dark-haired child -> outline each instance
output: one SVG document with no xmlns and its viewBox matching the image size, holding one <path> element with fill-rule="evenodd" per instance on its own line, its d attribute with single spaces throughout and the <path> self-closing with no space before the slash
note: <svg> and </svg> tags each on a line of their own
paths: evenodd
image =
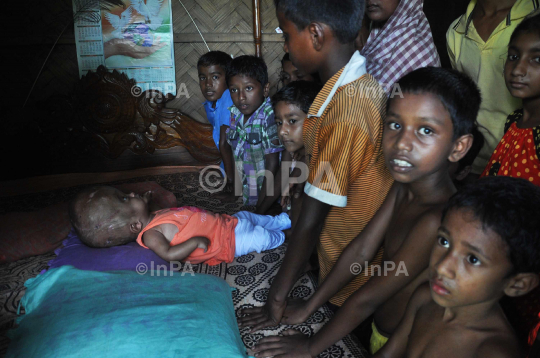
<svg viewBox="0 0 540 358">
<path fill-rule="evenodd" d="M 231 262 L 235 258 L 255 251 L 259 252 L 277 247 L 283 243 L 285 237 L 282 231 L 290 228 L 290 220 L 284 212 L 276 217 L 257 215 L 243 210 L 231 216 L 209 212 L 195 207 L 168 208 L 154 212 L 150 212 L 148 195 L 140 196 L 134 193 L 126 194 L 115 188 L 106 186 L 90 188 L 79 193 L 70 204 L 69 209 L 70 220 L 82 242 L 91 247 L 103 248 L 121 245 L 136 241 L 142 246 L 153 251 L 166 261 L 182 261 L 187 260 L 194 264 L 203 262 L 213 266 L 222 262 Z"/>
<path fill-rule="evenodd" d="M 282 206 L 290 213 L 293 230 L 300 212 L 303 187 L 301 183 L 296 184 L 301 188 L 295 188 L 293 193 L 289 193 L 291 185 L 282 189 L 282 175 L 296 179 L 291 183 L 300 182 L 299 177 L 307 173 L 307 160 L 302 136 L 304 123 L 309 109 L 322 86 L 314 82 L 300 81 L 294 81 L 283 87 L 272 97 L 272 101 L 279 137 L 284 149 L 280 168 L 277 174 L 277 178 L 274 182 L 274 195 L 267 195 L 255 212 L 263 215 L 271 204 L 282 194 Z M 306 169 L 299 168 L 298 163 L 303 163 Z M 264 186 L 261 195 L 266 194 Z"/>
<path fill-rule="evenodd" d="M 508 48 L 508 55 L 504 69 L 505 82 L 508 89 L 513 97 L 521 99 L 523 103 L 523 107 L 508 116 L 505 126 L 505 133 L 488 162 L 481 176 L 511 176 L 528 180 L 536 185 L 540 186 L 540 35 L 540 16 L 536 15 L 526 19 L 517 27 L 512 35 Z"/>
<path fill-rule="evenodd" d="M 230 56 L 221 51 L 210 51 L 199 58 L 197 65 L 200 89 L 206 100 L 204 105 L 208 121 L 213 127 L 213 138 L 217 147 L 220 151 L 222 158 L 226 155 L 231 155 L 223 151 L 222 145 L 225 140 L 224 133 L 230 122 L 230 113 L 229 108 L 233 103 L 226 82 L 226 72 L 228 67 L 232 60 Z M 224 167 L 223 161 L 221 166 Z"/>
<path fill-rule="evenodd" d="M 508 91 L 504 90 L 504 70 L 509 40 L 514 30 L 520 22 L 538 6 L 538 0 L 471 0 L 465 13 L 453 22 L 447 33 L 448 54 L 453 68 L 470 76 L 478 85 L 484 98 L 478 116 L 479 127 L 485 138 L 484 146 L 473 164 L 472 173 L 477 177 L 482 173 L 487 164 L 489 159 L 504 133 L 504 126 L 507 116 L 521 106 L 521 100 L 512 96 Z"/>
<path fill-rule="evenodd" d="M 305 74 L 296 68 L 290 59 L 289 55 L 290 54 L 286 53 L 281 60 L 282 70 L 280 74 L 280 82 L 285 86 L 291 82 L 298 81 L 312 81 L 321 82 L 314 77 L 318 77 L 318 75 Z"/>
<path fill-rule="evenodd" d="M 244 205 L 257 205 L 261 188 L 266 182 L 268 176 L 274 178 L 279 167 L 279 153 L 284 149 L 279 142 L 272 105 L 268 97 L 270 85 L 268 81 L 267 67 L 263 59 L 252 56 L 244 55 L 236 58 L 232 61 L 226 74 L 227 82 L 234 105 L 230 107 L 231 115 L 230 128 L 226 131 L 228 143 L 232 150 L 232 159 L 240 177 L 242 189 L 242 196 Z M 226 161 L 225 167 L 228 180 L 234 179 L 234 172 L 229 171 Z"/>
<path fill-rule="evenodd" d="M 375 357 L 453 357 L 467 358 L 480 357 L 524 357 L 514 331 L 508 322 L 499 304 L 499 300 L 504 296 L 516 297 L 524 295 L 538 286 L 540 266 L 540 215 L 540 189 L 523 179 L 492 177 L 481 179 L 463 188 L 450 199 L 443 213 L 443 219 L 434 243 L 429 266 L 430 282 L 419 287 L 411 298 L 402 321 L 386 345 Z"/>
<path fill-rule="evenodd" d="M 364 2 L 356 0 L 302 0 L 275 0 L 277 17 L 285 40 L 284 48 L 297 68 L 304 73 L 318 73 L 324 86 L 308 111 L 308 120 L 304 122 L 303 139 L 306 155 L 310 156 L 308 181 L 305 185 L 301 212 L 291 237 L 285 258 L 272 284 L 265 306 L 243 310 L 248 316 L 239 319 L 242 326 L 251 326 L 253 330 L 279 324 L 287 304 L 287 297 L 294 284 L 305 268 L 316 246 L 320 267 L 319 280 L 323 281 L 335 264 L 341 252 L 364 228 L 380 207 L 392 184 L 392 178 L 385 166 L 381 148 L 384 115 L 387 96 L 377 80 L 365 72 L 365 58 L 356 50 L 355 41 L 360 30 L 364 12 Z M 367 277 L 359 276 L 331 299 L 333 304 L 341 305 L 350 294 L 367 281 Z M 382 259 L 382 247 L 374 262 Z"/>
<path fill-rule="evenodd" d="M 430 25 L 423 11 L 423 0 L 366 0 L 366 14 L 371 22 L 371 28 L 369 36 L 360 53 L 367 59 L 367 72 L 374 76 L 383 86 L 387 93 L 392 93 L 394 83 L 406 74 L 418 68 L 430 66 L 440 67 L 440 59 L 434 43 Z"/>
<path fill-rule="evenodd" d="M 299 323 L 305 320 L 345 285 L 357 275 L 373 275 L 369 281 L 348 298 L 329 322 L 310 338 L 303 336 L 270 337 L 262 339 L 255 349 L 262 356 L 275 355 L 282 352 L 288 352 L 295 356 L 316 356 L 349 333 L 358 325 L 373 314 L 370 350 L 372 354 L 384 344 L 388 336 L 394 332 L 404 313 L 411 294 L 426 278 L 424 274 L 429 262 L 432 241 L 440 224 L 442 211 L 447 201 L 456 191 L 449 173 L 449 163 L 460 161 L 472 145 L 472 133 L 481 99 L 479 91 L 471 79 L 457 71 L 430 67 L 416 70 L 397 81 L 404 94 L 389 99 L 383 138 L 383 150 L 387 166 L 395 180 L 394 184 L 380 209 L 362 232 L 344 250 L 335 266 L 312 297 L 307 301 L 291 303 L 284 313 L 284 323 Z M 365 262 L 371 261 L 382 244 L 384 248 L 382 273 L 365 272 Z"/>
<path fill-rule="evenodd" d="M 473 142 L 470 149 L 467 153 L 462 159 L 457 162 L 451 163 L 449 170 L 450 171 L 450 175 L 454 182 L 456 188 L 460 188 L 464 184 L 466 184 L 466 179 L 471 172 L 472 168 L 472 164 L 482 148 L 484 144 L 484 138 L 482 132 L 476 127 L 472 131 L 473 138 Z"/>
</svg>

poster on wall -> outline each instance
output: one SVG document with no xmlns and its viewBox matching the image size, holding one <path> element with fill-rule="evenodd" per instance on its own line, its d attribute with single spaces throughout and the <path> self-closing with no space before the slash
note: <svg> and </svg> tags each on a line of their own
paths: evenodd
<svg viewBox="0 0 540 358">
<path fill-rule="evenodd" d="M 115 69 L 136 80 L 139 88 L 134 90 L 135 95 L 149 89 L 158 90 L 165 94 L 169 93 L 176 95 L 173 30 L 172 21 L 171 0 L 123 0 L 124 6 L 113 7 L 108 10 L 100 10 L 98 0 L 73 0 L 73 6 L 75 15 L 75 37 L 80 78 L 90 70 L 94 71 L 102 64 L 110 70 Z"/>
</svg>

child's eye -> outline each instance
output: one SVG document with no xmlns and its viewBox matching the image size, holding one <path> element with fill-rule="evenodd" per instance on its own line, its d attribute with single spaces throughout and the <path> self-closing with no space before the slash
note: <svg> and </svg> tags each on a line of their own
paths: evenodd
<svg viewBox="0 0 540 358">
<path fill-rule="evenodd" d="M 294 119 L 290 119 L 289 122 L 292 126 L 294 124 L 298 121 Z"/>
<path fill-rule="evenodd" d="M 518 56 L 513 54 L 508 54 L 507 60 L 508 59 L 510 61 L 514 61 L 518 59 Z"/>
<path fill-rule="evenodd" d="M 231 93 L 236 93 L 237 91 L 237 89 L 235 88 L 233 88 L 231 89 L 230 90 Z"/>
<path fill-rule="evenodd" d="M 535 61 L 538 65 L 540 62 L 540 57 L 537 57 L 532 60 Z"/>
<path fill-rule="evenodd" d="M 128 201 L 128 197 L 126 196 L 124 196 L 123 199 L 123 201 Z"/>
<path fill-rule="evenodd" d="M 393 122 L 389 122 L 388 124 L 388 128 L 391 130 L 397 130 L 401 128 L 401 125 L 397 123 Z"/>
<path fill-rule="evenodd" d="M 282 122 L 280 121 L 276 121 L 276 125 L 279 126 L 283 125 L 282 124 Z"/>
<path fill-rule="evenodd" d="M 219 76 L 215 75 L 211 78 L 214 80 L 218 80 L 219 78 Z"/>
<path fill-rule="evenodd" d="M 199 81 L 205 81 L 206 78 L 201 76 L 200 78 L 199 76 Z"/>
<path fill-rule="evenodd" d="M 449 243 L 447 239 L 441 236 L 439 236 L 437 240 L 438 240 L 439 245 L 445 247 L 449 247 Z"/>
<path fill-rule="evenodd" d="M 480 261 L 477 257 L 473 255 L 469 255 L 467 258 L 467 260 L 470 264 L 475 265 L 480 265 Z"/>
<path fill-rule="evenodd" d="M 250 86 L 246 87 L 247 92 L 248 91 L 250 91 L 254 88 L 251 86 Z"/>
<path fill-rule="evenodd" d="M 429 135 L 433 133 L 433 129 L 432 131 L 431 129 L 426 127 L 422 127 L 419 132 L 421 133 L 419 134 L 425 135 Z"/>
</svg>

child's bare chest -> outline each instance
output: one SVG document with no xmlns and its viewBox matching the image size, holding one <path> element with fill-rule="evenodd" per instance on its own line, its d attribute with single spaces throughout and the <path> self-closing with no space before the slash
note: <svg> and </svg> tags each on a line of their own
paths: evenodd
<svg viewBox="0 0 540 358">
<path fill-rule="evenodd" d="M 478 342 L 482 341 L 482 335 L 467 329 L 460 325 L 453 325 L 443 322 L 442 319 L 444 309 L 433 303 L 428 305 L 430 308 L 421 308 L 417 314 L 408 341 L 406 353 L 406 358 L 426 358 L 430 357 L 445 358 L 453 358 L 457 357 L 464 358 L 473 357 L 478 348 Z"/>
<path fill-rule="evenodd" d="M 388 229 L 386 232 L 384 241 L 385 253 L 385 260 L 391 260 L 399 249 L 403 244 L 411 231 L 418 222 L 420 218 L 428 209 L 426 206 L 401 204 L 396 207 Z"/>
</svg>

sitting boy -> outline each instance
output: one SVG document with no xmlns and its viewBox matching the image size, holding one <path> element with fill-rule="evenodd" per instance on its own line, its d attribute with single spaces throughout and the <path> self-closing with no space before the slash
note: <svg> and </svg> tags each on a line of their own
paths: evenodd
<svg viewBox="0 0 540 358">
<path fill-rule="evenodd" d="M 381 349 L 375 357 L 458 357 L 463 358 L 472 357 L 525 357 L 513 331 L 499 305 L 499 301 L 504 295 L 515 297 L 527 294 L 539 284 L 540 260 L 540 209 L 540 189 L 526 180 L 507 177 L 486 177 L 466 186 L 451 198 L 444 211 L 442 224 L 435 240 L 430 262 L 430 281 L 417 289 L 409 302 L 405 316 L 385 347 Z"/>
<path fill-rule="evenodd" d="M 429 67 L 414 71 L 399 80 L 398 85 L 404 95 L 390 98 L 386 117 L 383 139 L 383 150 L 387 166 L 395 180 L 394 184 L 380 209 L 366 227 L 345 249 L 329 275 L 310 299 L 299 304 L 291 303 L 286 309 L 283 322 L 289 324 L 303 322 L 330 298 L 357 275 L 368 275 L 364 263 L 372 260 L 380 246 L 384 245 L 383 272 L 373 273 L 371 279 L 348 298 L 328 323 L 311 338 L 295 336 L 263 338 L 254 350 L 264 356 L 272 355 L 282 348 L 287 352 L 315 356 L 349 333 L 373 313 L 373 319 L 370 351 L 374 354 L 385 342 L 385 338 L 394 332 L 404 313 L 410 296 L 419 285 L 426 280 L 424 273 L 428 266 L 432 240 L 436 236 L 444 206 L 456 190 L 449 173 L 450 163 L 458 161 L 465 156 L 473 141 L 472 131 L 476 125 L 476 117 L 480 103 L 480 93 L 474 82 L 466 76 L 454 70 Z"/>
<path fill-rule="evenodd" d="M 221 154 L 222 158 L 226 155 L 230 155 L 230 153 L 224 152 L 221 145 L 225 140 L 224 134 L 230 123 L 230 113 L 229 108 L 233 103 L 226 82 L 226 72 L 232 60 L 230 56 L 221 51 L 210 51 L 199 58 L 197 65 L 200 89 L 206 100 L 204 105 L 208 121 L 213 127 L 213 138 L 215 143 Z M 224 166 L 223 161 L 221 166 Z"/>
<path fill-rule="evenodd" d="M 235 184 L 234 166 L 239 174 L 241 183 L 236 183 L 237 188 L 241 188 L 244 205 L 258 205 L 260 199 L 259 194 L 267 179 L 267 175 L 275 176 L 279 167 L 279 154 L 283 149 L 279 141 L 272 106 L 268 97 L 269 87 L 267 67 L 264 61 L 260 58 L 244 55 L 236 58 L 232 61 L 226 75 L 227 82 L 234 105 L 230 109 L 231 113 L 230 128 L 226 130 L 228 144 L 232 152 L 232 156 L 225 158 L 225 169 L 229 185 Z M 237 191 L 235 187 L 233 194 Z"/>
<path fill-rule="evenodd" d="M 302 136 L 304 123 L 309 109 L 322 86 L 314 82 L 302 81 L 294 81 L 283 87 L 271 98 L 280 141 L 285 149 L 282 156 L 280 168 L 274 181 L 273 195 L 266 194 L 266 190 L 264 186 L 260 195 L 265 195 L 260 205 L 255 212 L 263 215 L 282 193 L 282 208 L 290 213 L 292 223 L 291 230 L 293 230 L 300 214 L 301 198 L 303 187 L 299 179 L 302 175 L 307 175 L 307 160 Z M 282 176 L 296 179 L 284 188 L 281 187 L 283 180 Z M 303 163 L 306 169 L 300 168 L 298 163 Z M 294 185 L 294 193 L 289 192 Z"/>
<path fill-rule="evenodd" d="M 126 194 L 113 187 L 94 187 L 79 193 L 70 204 L 69 213 L 72 224 L 82 242 L 91 247 L 110 247 L 136 241 L 142 246 L 152 250 L 163 259 L 169 261 L 189 261 L 194 264 L 203 262 L 210 265 L 216 265 L 222 262 L 232 262 L 235 257 L 244 255 L 254 251 L 260 252 L 274 248 L 282 244 L 284 240 L 283 230 L 290 228 L 290 220 L 285 213 L 275 217 L 258 215 L 243 211 L 233 215 L 217 214 L 193 207 L 185 207 L 166 209 L 151 213 L 148 206 L 149 198 L 132 193 Z"/>
</svg>

